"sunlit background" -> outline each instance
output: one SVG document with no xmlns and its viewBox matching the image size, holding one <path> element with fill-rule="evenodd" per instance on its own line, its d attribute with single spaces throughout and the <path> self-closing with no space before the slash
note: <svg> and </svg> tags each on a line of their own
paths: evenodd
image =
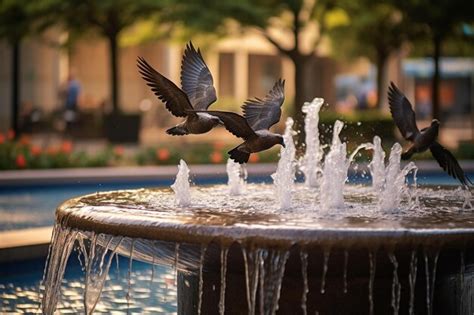
<svg viewBox="0 0 474 315">
<path fill-rule="evenodd" d="M 278 77 L 286 80 L 284 114 L 298 117 L 303 102 L 321 96 L 327 103 L 322 115 L 322 123 L 329 127 L 336 118 L 343 118 L 348 124 L 361 122 L 359 133 L 347 133 L 348 139 L 359 142 L 380 133 L 389 147 L 398 136 L 390 119 L 386 93 L 389 82 L 393 81 L 403 90 L 414 106 L 421 126 L 426 126 L 434 116 L 442 121 L 441 142 L 455 151 L 458 158 L 473 159 L 474 119 L 474 43 L 473 4 L 469 1 L 393 1 L 361 1 L 331 0 L 297 1 L 221 1 L 217 2 L 180 0 L 102 1 L 49 0 L 32 1 L 2 0 L 0 8 L 0 169 L 44 168 L 119 165 L 176 164 L 180 157 L 188 158 L 190 163 L 221 163 L 226 161 L 226 151 L 239 141 L 221 127 L 203 135 L 170 138 L 164 131 L 179 121 L 170 114 L 140 78 L 136 65 L 137 55 L 146 58 L 157 70 L 180 86 L 181 57 L 186 43 L 190 40 L 200 49 L 212 73 L 218 97 L 212 108 L 237 111 L 245 99 L 264 96 Z M 251 162 L 276 161 L 277 155 L 275 150 L 253 155 Z M 77 106 L 67 106 L 70 93 L 77 93 Z M 277 131 L 283 128 L 282 119 Z"/>
<path fill-rule="evenodd" d="M 106 190 L 170 186 L 180 159 L 184 159 L 194 172 L 200 165 L 202 178 L 193 178 L 193 184 L 213 184 L 226 182 L 224 167 L 202 165 L 226 163 L 228 150 L 241 141 L 220 126 L 205 134 L 180 137 L 168 136 L 165 131 L 180 121 L 169 113 L 139 75 L 136 64 L 137 56 L 143 57 L 162 74 L 179 86 L 183 50 L 190 41 L 199 48 L 212 74 L 218 100 L 210 108 L 238 112 L 246 99 L 265 96 L 278 78 L 286 80 L 282 120 L 273 129 L 283 133 L 285 118 L 292 115 L 300 128 L 303 119 L 301 106 L 319 96 L 325 100 L 320 119 L 321 142 L 328 144 L 335 119 L 342 119 L 346 125 L 340 136 L 351 151 L 359 144 L 380 136 L 387 150 L 397 141 L 404 143 L 391 118 L 387 100 L 387 89 L 391 80 L 404 92 L 414 107 L 420 129 L 428 125 L 434 117 L 441 121 L 440 140 L 467 168 L 471 178 L 474 158 L 474 0 L 218 0 L 0 0 L 0 312 L 40 313 L 38 295 L 53 224 L 55 207 L 70 197 Z M 120 258 L 114 263 L 97 312 L 128 311 L 175 314 L 177 302 L 173 270 L 160 267 L 155 268 L 137 261 L 127 274 L 128 259 Z M 84 277 L 76 248 L 64 280 L 62 300 L 58 307 L 61 313 L 81 312 Z M 269 171 L 278 159 L 279 146 L 250 156 L 249 164 L 263 171 L 249 178 L 250 182 L 270 181 Z M 458 184 L 433 163 L 416 162 L 420 165 L 419 184 Z M 432 159 L 430 152 L 417 155 L 416 159 Z M 357 157 L 361 162 L 371 157 L 370 152 Z M 298 141 L 298 155 L 305 150 Z"/>
</svg>

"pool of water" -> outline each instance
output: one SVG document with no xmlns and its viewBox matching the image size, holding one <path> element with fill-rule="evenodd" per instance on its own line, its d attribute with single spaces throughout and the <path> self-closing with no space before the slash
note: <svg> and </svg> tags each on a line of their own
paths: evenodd
<svg viewBox="0 0 474 315">
<path fill-rule="evenodd" d="M 139 181 L 85 184 L 45 185 L 6 187 L 0 187 L 0 231 L 28 228 L 50 226 L 54 224 L 54 212 L 58 205 L 64 201 L 73 197 L 103 191 L 107 191 L 121 189 L 128 189 L 158 187 L 170 186 L 174 180 Z M 456 185 L 459 183 L 442 172 L 420 172 L 418 174 L 418 183 L 422 185 Z M 226 176 L 202 179 L 194 179 L 193 183 L 197 185 L 224 184 L 227 180 Z M 370 182 L 370 176 L 365 176 L 364 174 L 352 172 L 349 177 L 349 183 L 366 183 Z M 252 183 L 270 183 L 272 179 L 268 176 L 250 176 L 248 181 Z M 474 179 L 474 172 L 467 175 Z"/>
<path fill-rule="evenodd" d="M 169 268 L 161 266 L 154 266 L 136 261 L 132 262 L 132 273 L 128 273 L 129 259 L 119 256 L 111 266 L 107 280 L 102 293 L 102 297 L 93 313 L 106 314 L 177 314 L 177 292 L 174 271 Z M 41 314 L 40 305 L 40 283 L 43 275 L 44 259 L 39 259 L 10 264 L 0 264 L 0 314 Z M 73 252 L 69 260 L 61 291 L 61 300 L 57 307 L 60 314 L 84 314 L 83 299 L 84 273 L 77 257 L 77 253 Z"/>
<path fill-rule="evenodd" d="M 68 199 L 79 196 L 96 192 L 124 189 L 128 189 L 158 187 L 170 186 L 174 180 L 136 181 L 124 182 L 80 184 L 65 184 L 44 185 L 4 187 L 0 187 L 0 231 L 28 228 L 50 226 L 54 224 L 54 216 L 55 210 L 59 204 Z M 197 185 L 223 184 L 227 181 L 227 177 L 216 177 L 215 178 L 197 179 L 192 181 Z M 270 180 L 270 178 L 254 176 L 249 178 L 249 182 L 265 182 Z"/>
<path fill-rule="evenodd" d="M 94 312 L 121 314 L 131 313 L 148 314 L 173 314 L 177 313 L 176 288 L 173 270 L 167 267 L 156 266 L 134 261 L 131 274 L 128 273 L 129 259 L 120 257 L 117 263 L 114 259 L 100 302 Z M 32 227 L 48 226 L 53 224 L 55 209 L 62 201 L 77 196 L 99 191 L 170 186 L 173 180 L 151 181 L 56 185 L 4 187 L 0 187 L 0 231 Z M 40 313 L 39 304 L 40 283 L 43 275 L 44 259 L 0 264 L 0 314 L 9 313 Z M 83 313 L 83 293 L 84 273 L 77 258 L 77 253 L 72 253 L 62 285 L 62 297 L 58 307 L 60 313 Z M 442 172 L 418 172 L 418 183 L 422 185 L 458 185 L 458 183 Z M 228 179 L 224 176 L 211 179 L 195 179 L 194 183 L 200 185 L 225 183 Z M 349 183 L 369 183 L 371 177 L 358 173 L 350 173 Z M 248 182 L 256 183 L 271 182 L 270 177 L 251 177 Z M 467 174 L 474 179 L 474 172 Z"/>
</svg>

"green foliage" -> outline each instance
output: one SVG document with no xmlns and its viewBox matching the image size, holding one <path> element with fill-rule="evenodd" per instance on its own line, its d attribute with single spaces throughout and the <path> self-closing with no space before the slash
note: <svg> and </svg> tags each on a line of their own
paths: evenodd
<svg viewBox="0 0 474 315">
<path fill-rule="evenodd" d="M 0 133 L 0 170 L 17 169 L 42 169 L 59 168 L 82 167 L 94 167 L 120 165 L 123 161 L 123 156 L 110 147 L 106 147 L 95 154 L 89 154 L 83 151 L 76 151 L 70 141 L 65 141 L 58 145 L 45 148 L 32 144 L 27 136 L 24 136 L 17 141 L 11 136 L 6 137 Z"/>
<path fill-rule="evenodd" d="M 50 20 L 51 24 L 59 24 L 65 27 L 66 30 L 77 33 L 83 33 L 92 30 L 99 31 L 101 35 L 105 37 L 116 36 L 124 29 L 143 19 L 152 15 L 159 11 L 166 5 L 166 1 L 154 0 L 103 0 L 99 1 L 89 0 L 41 0 L 41 8 L 49 13 L 46 18 Z"/>
<path fill-rule="evenodd" d="M 226 163 L 228 156 L 227 152 L 233 148 L 232 146 L 228 146 L 221 143 L 195 143 L 191 144 L 187 144 L 185 150 L 179 145 L 170 145 L 155 147 L 149 147 L 142 149 L 136 154 L 135 158 L 137 165 L 174 165 L 178 164 L 180 159 L 184 160 L 189 164 L 215 164 Z M 250 162 L 276 162 L 278 158 L 279 147 L 276 147 L 269 150 L 251 155 Z"/>
<path fill-rule="evenodd" d="M 434 3 L 428 0 L 402 0 L 398 1 L 392 0 L 394 6 L 398 7 L 403 13 L 406 19 L 410 20 L 413 29 L 418 30 L 411 39 L 414 45 L 412 52 L 413 56 L 427 56 L 432 55 L 433 49 L 433 40 L 437 39 L 443 42 L 443 55 L 472 56 L 474 49 L 474 38 L 463 31 L 465 26 L 474 23 L 474 2 L 461 0 L 439 0 Z"/>
<path fill-rule="evenodd" d="M 449 37 L 459 29 L 464 22 L 474 22 L 474 2 L 462 0 L 438 0 L 434 2 L 430 0 L 392 0 L 393 4 L 402 10 L 409 20 L 424 28 L 425 32 L 424 36 L 439 36 L 443 38 Z"/>
<path fill-rule="evenodd" d="M 243 0 L 239 1 L 229 0 L 216 1 L 198 0 L 176 0 L 174 5 L 165 18 L 171 21 L 178 21 L 185 27 L 196 31 L 205 33 L 234 34 L 239 31 L 249 28 L 256 28 L 282 53 L 293 59 L 303 54 L 312 55 L 320 41 L 325 30 L 329 25 L 325 18 L 326 14 L 334 9 L 333 0 L 318 0 L 314 1 L 290 0 L 279 1 L 275 0 Z M 274 38 L 269 31 L 270 26 L 291 37 L 293 41 L 293 47 L 287 47 Z M 310 50 L 303 52 L 300 46 L 298 37 L 306 30 L 318 35 L 311 38 Z M 318 32 L 314 32 L 315 26 L 319 28 Z M 230 21 L 236 22 L 239 27 L 236 31 L 236 24 Z"/>
<path fill-rule="evenodd" d="M 330 30 L 330 35 L 333 46 L 335 55 L 344 58 L 348 58 L 363 56 L 367 57 L 374 62 L 378 62 L 381 57 L 387 57 L 393 52 L 399 49 L 403 43 L 410 37 L 411 27 L 409 23 L 400 11 L 386 0 L 380 0 L 372 1 L 365 0 L 356 2 L 350 1 L 340 1 L 341 8 L 345 10 L 350 18 L 347 24 L 336 27 Z"/>
<path fill-rule="evenodd" d="M 212 33 L 218 32 L 224 34 L 228 33 L 229 29 L 226 28 L 226 24 L 229 19 L 237 20 L 242 26 L 254 26 L 264 28 L 267 26 L 269 17 L 277 15 L 281 12 L 282 6 L 279 1 L 268 0 L 258 1 L 253 1 L 245 0 L 239 1 L 225 0 L 219 1 L 195 0 L 176 0 L 174 6 L 169 11 L 165 18 L 170 21 L 179 21 L 186 27 L 199 32 Z"/>
<path fill-rule="evenodd" d="M 474 160 L 474 143 L 472 140 L 471 142 L 465 141 L 466 142 L 461 142 L 459 143 L 458 152 L 458 157 L 462 159 L 467 159 Z"/>
<path fill-rule="evenodd" d="M 18 42 L 32 32 L 34 23 L 38 17 L 38 13 L 35 9 L 35 5 L 32 5 L 32 1 L 22 0 L 0 0 L 0 38 L 5 38 L 11 43 Z"/>
</svg>

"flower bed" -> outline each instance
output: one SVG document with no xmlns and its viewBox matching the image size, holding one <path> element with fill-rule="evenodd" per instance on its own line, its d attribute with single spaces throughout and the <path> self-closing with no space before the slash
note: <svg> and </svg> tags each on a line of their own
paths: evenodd
<svg viewBox="0 0 474 315">
<path fill-rule="evenodd" d="M 13 132 L 9 131 L 6 135 L 0 133 L 0 170 L 17 169 L 39 169 L 58 168 L 81 167 L 93 167 L 113 165 L 120 161 L 121 158 L 112 148 L 108 147 L 101 150 L 95 154 L 89 154 L 83 151 L 75 150 L 73 143 L 67 140 L 55 145 L 45 146 L 39 146 L 31 142 L 29 136 L 23 136 L 15 141 Z"/>
<path fill-rule="evenodd" d="M 182 158 L 191 164 L 214 164 L 225 163 L 228 157 L 227 152 L 232 148 L 219 142 L 213 143 L 200 143 L 186 144 L 185 148 L 181 145 L 171 145 L 131 149 L 127 150 L 122 146 L 106 146 L 93 154 L 76 148 L 72 141 L 66 140 L 58 144 L 46 146 L 39 146 L 33 143 L 28 135 L 15 139 L 13 132 L 9 131 L 5 134 L 0 133 L 0 170 L 23 169 L 38 169 L 61 168 L 88 167 L 118 166 L 129 165 L 177 165 Z M 251 155 L 249 163 L 266 162 L 275 162 L 278 158 L 279 147 L 267 151 Z"/>
</svg>

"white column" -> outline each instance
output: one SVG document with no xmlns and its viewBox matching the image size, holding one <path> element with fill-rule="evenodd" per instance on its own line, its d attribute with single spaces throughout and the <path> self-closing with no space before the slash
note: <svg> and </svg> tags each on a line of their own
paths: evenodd
<svg viewBox="0 0 474 315">
<path fill-rule="evenodd" d="M 216 89 L 217 96 L 219 97 L 219 67 L 219 51 L 215 50 L 211 51 L 210 51 L 203 56 L 204 59 L 212 75 L 213 79 L 214 85 Z"/>
<path fill-rule="evenodd" d="M 181 46 L 180 46 L 173 44 L 169 44 L 171 45 L 167 45 L 167 63 L 168 69 L 167 68 L 168 75 L 166 76 L 178 86 L 180 86 L 180 77 L 181 65 L 182 53 Z"/>
<path fill-rule="evenodd" d="M 248 86 L 249 60 L 248 51 L 243 50 L 239 50 L 235 52 L 234 73 L 235 77 L 234 84 L 235 84 L 234 89 L 235 93 L 235 97 L 238 102 L 242 102 L 248 98 Z"/>
<path fill-rule="evenodd" d="M 285 100 L 290 101 L 294 99 L 295 91 L 295 82 L 294 78 L 295 68 L 293 63 L 289 58 L 283 57 L 282 58 L 282 77 L 285 81 Z"/>
</svg>

